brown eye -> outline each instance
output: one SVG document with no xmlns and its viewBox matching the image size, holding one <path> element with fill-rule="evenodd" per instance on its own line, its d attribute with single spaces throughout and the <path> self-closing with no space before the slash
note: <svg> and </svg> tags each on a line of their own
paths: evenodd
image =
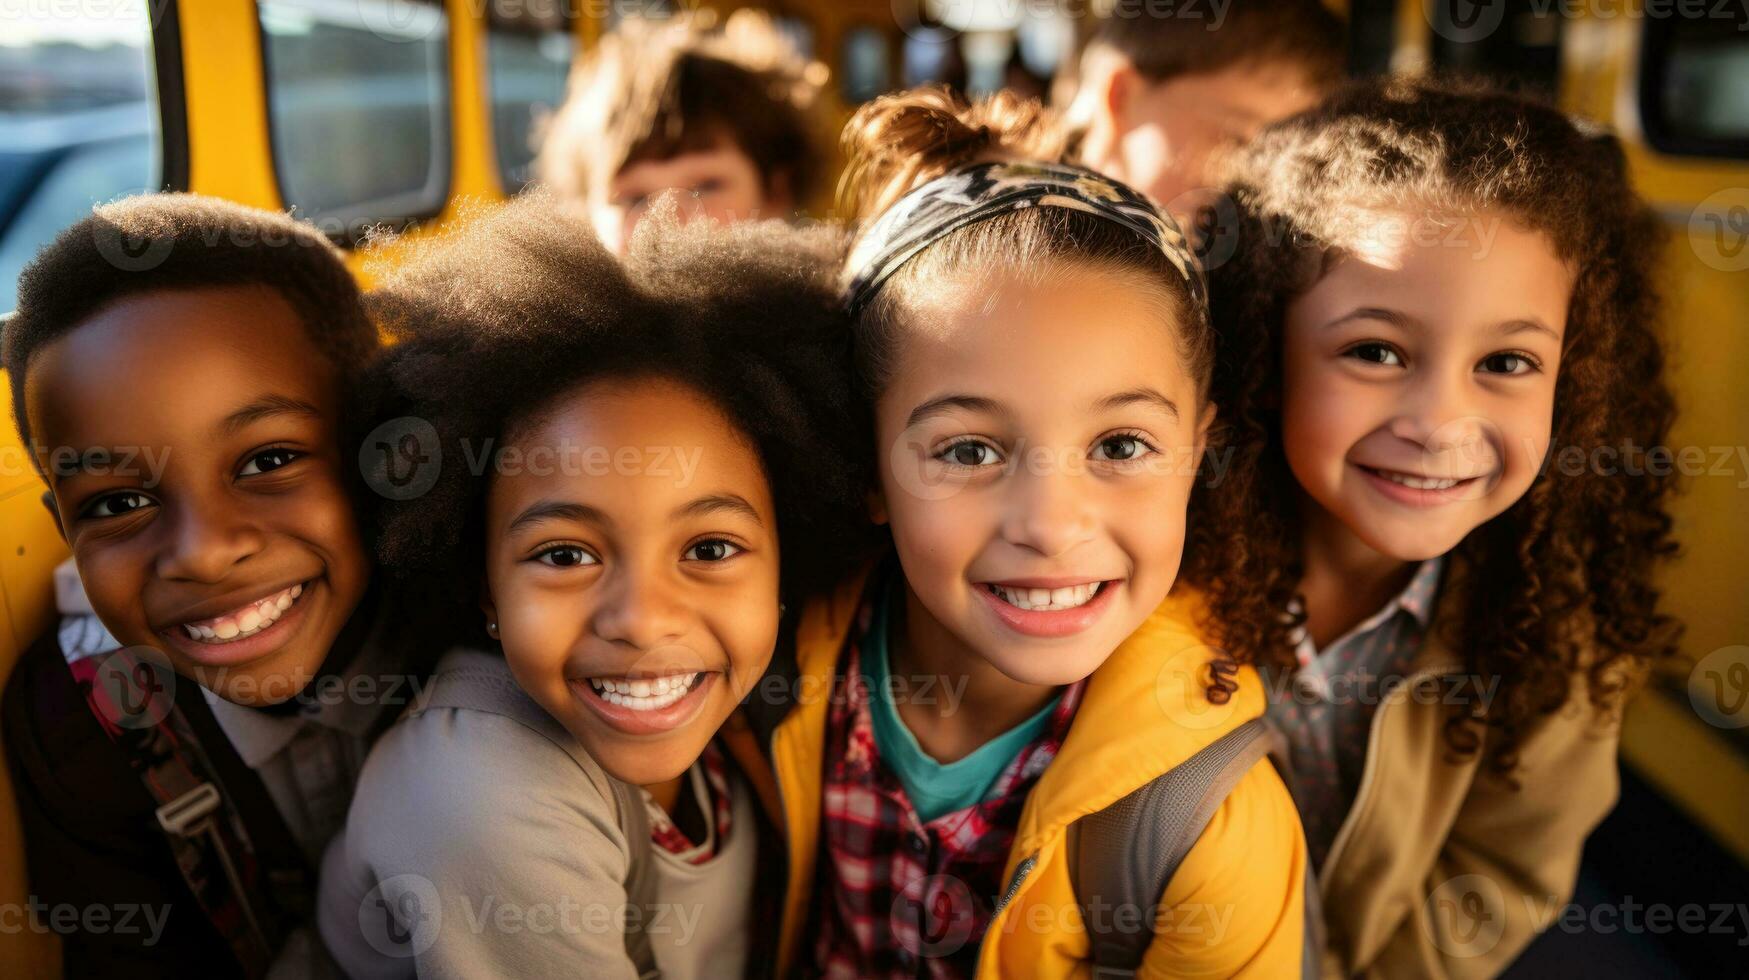
<svg viewBox="0 0 1749 980">
<path fill-rule="evenodd" d="M 730 542 L 720 539 L 710 539 L 694 544 L 686 550 L 685 557 L 689 560 L 708 562 L 722 562 L 743 550 Z"/>
<path fill-rule="evenodd" d="M 289 449 L 275 448 L 252 455 L 238 474 L 244 476 L 257 475 L 278 469 L 300 458 L 302 454 Z"/>
<path fill-rule="evenodd" d="M 995 449 L 984 442 L 973 440 L 968 440 L 951 444 L 936 457 L 952 464 L 967 467 L 979 467 L 991 465 L 999 461 L 999 457 Z"/>
<path fill-rule="evenodd" d="M 535 556 L 538 561 L 559 568 L 570 568 L 599 563 L 594 556 L 578 546 L 561 545 L 547 549 Z"/>
<path fill-rule="evenodd" d="M 143 494 L 135 492 L 118 492 L 105 495 L 91 502 L 86 508 L 83 515 L 88 518 L 105 518 L 125 515 L 155 505 L 151 498 Z"/>
<path fill-rule="evenodd" d="M 1348 349 L 1343 356 L 1350 357 L 1371 363 L 1387 366 L 1400 366 L 1403 362 L 1401 355 L 1388 345 L 1380 343 L 1362 343 Z"/>
<path fill-rule="evenodd" d="M 1485 372 L 1508 375 L 1524 374 L 1537 369 L 1536 363 L 1525 355 L 1515 352 L 1499 352 L 1484 358 L 1478 366 Z"/>
</svg>

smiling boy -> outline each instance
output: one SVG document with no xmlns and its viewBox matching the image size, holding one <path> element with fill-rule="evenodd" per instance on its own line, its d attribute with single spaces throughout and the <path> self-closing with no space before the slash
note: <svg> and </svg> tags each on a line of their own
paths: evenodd
<svg viewBox="0 0 1749 980">
<path fill-rule="evenodd" d="M 163 935 L 147 943 L 120 933 L 74 934 L 65 945 L 68 973 L 93 975 L 157 964 L 251 973 L 289 948 L 309 954 L 286 894 L 341 821 L 368 739 L 385 707 L 379 699 L 301 699 L 312 683 L 384 668 L 384 652 L 367 639 L 377 602 L 367 599 L 372 570 L 355 515 L 342 428 L 346 380 L 376 349 L 376 335 L 338 251 L 321 234 L 286 217 L 192 195 L 153 195 L 102 206 L 43 250 L 20 278 L 19 307 L 3 338 L 17 425 L 49 489 L 44 498 L 72 552 L 89 607 L 118 644 L 196 684 L 161 675 L 166 720 L 104 717 L 77 660 L 112 644 L 64 652 L 51 635 L 27 652 L 5 693 L 5 740 L 24 822 L 33 888 L 44 901 L 125 903 L 172 910 Z M 206 784 L 219 788 L 217 820 L 243 828 L 230 842 L 195 858 L 187 843 L 203 824 L 173 834 L 167 814 L 200 798 Z M 154 798 L 166 756 L 185 765 L 195 789 L 177 800 Z M 175 736 L 152 742 L 160 726 L 174 726 Z M 250 865 L 237 875 L 222 874 L 236 859 Z"/>
</svg>

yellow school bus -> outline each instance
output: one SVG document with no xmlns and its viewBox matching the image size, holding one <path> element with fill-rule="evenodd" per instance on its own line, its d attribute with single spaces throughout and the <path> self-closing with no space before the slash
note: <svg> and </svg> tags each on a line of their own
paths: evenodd
<svg viewBox="0 0 1749 980">
<path fill-rule="evenodd" d="M 99 200 L 160 188 L 191 190 L 266 208 L 291 208 L 345 242 L 378 223 L 420 232 L 451 220 L 466 203 L 513 195 L 529 178 L 532 134 L 562 95 L 572 61 L 620 14 L 761 6 L 807 51 L 832 69 L 829 121 L 882 91 L 947 77 L 975 91 L 1005 85 L 1047 87 L 1069 58 L 1084 15 L 1111 2 L 933 3 L 929 0 L 818 0 L 748 4 L 691 0 L 526 0 L 120 0 L 102 4 L 0 5 L 0 313 L 11 307 L 17 270 L 47 239 Z M 1748 22 L 1705 16 L 1723 6 L 1709 0 L 1353 0 L 1333 4 L 1350 16 L 1350 56 L 1356 72 L 1458 70 L 1499 75 L 1557 98 L 1566 109 L 1613 128 L 1626 140 L 1639 190 L 1667 217 L 1671 243 L 1663 276 L 1681 417 L 1673 448 L 1688 484 L 1675 512 L 1684 553 L 1663 581 L 1670 609 L 1686 620 L 1689 663 L 1657 680 L 1629 711 L 1623 745 L 1624 763 L 1681 822 L 1665 833 L 1701 835 L 1742 869 L 1749 859 L 1749 523 L 1749 221 L 1749 41 Z M 9 415 L 0 424 L 0 678 L 54 617 L 51 571 L 66 555 Z M 55 937 L 24 927 L 17 913 L 30 893 L 10 788 L 0 767 L 0 911 L 0 961 L 9 977 L 59 974 Z"/>
</svg>

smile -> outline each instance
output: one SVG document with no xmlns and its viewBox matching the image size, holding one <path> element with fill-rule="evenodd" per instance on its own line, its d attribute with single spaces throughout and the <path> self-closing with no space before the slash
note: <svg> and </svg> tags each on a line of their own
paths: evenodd
<svg viewBox="0 0 1749 980">
<path fill-rule="evenodd" d="M 180 627 L 192 641 L 208 644 L 223 644 L 253 636 L 271 627 L 296 604 L 305 589 L 302 582 L 262 598 L 252 601 L 220 615 L 199 621 L 183 623 Z"/>
<path fill-rule="evenodd" d="M 1095 581 L 1067 587 L 1049 589 L 1037 588 L 1007 587 L 996 583 L 983 583 L 984 587 L 992 594 L 1011 605 L 1023 610 L 1034 611 L 1059 611 L 1077 608 L 1085 605 L 1098 595 L 1105 585 L 1105 581 Z"/>
<path fill-rule="evenodd" d="M 587 680 L 595 694 L 612 704 L 636 711 L 655 711 L 669 706 L 677 702 L 690 692 L 701 675 L 700 671 L 649 678 L 628 679 L 624 678 L 592 677 Z"/>
<path fill-rule="evenodd" d="M 1457 500 L 1470 499 L 1475 495 L 1470 492 L 1487 476 L 1459 477 L 1418 475 L 1355 463 L 1354 465 L 1378 493 L 1400 504 L 1419 507 L 1439 505 Z"/>
</svg>

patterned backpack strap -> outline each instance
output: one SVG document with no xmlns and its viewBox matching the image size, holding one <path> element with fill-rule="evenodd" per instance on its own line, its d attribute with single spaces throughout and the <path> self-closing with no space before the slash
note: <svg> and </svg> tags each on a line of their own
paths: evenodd
<svg viewBox="0 0 1749 980">
<path fill-rule="evenodd" d="M 157 806 L 156 816 L 183 878 L 216 931 L 226 940 L 247 977 L 264 977 L 291 927 L 279 906 L 265 898 L 263 865 L 241 816 L 182 708 L 175 703 L 176 677 L 159 652 L 142 646 L 93 652 L 62 647 L 70 670 L 100 726 L 127 758 Z"/>
</svg>

